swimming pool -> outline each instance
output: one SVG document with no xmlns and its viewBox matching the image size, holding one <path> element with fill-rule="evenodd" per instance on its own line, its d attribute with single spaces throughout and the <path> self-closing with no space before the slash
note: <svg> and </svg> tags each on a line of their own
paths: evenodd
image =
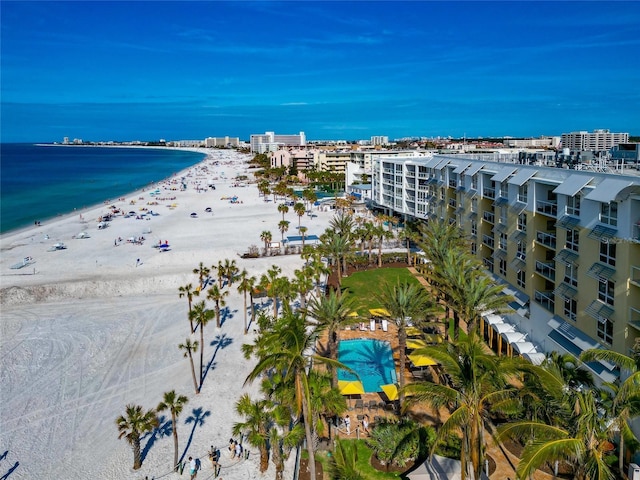
<svg viewBox="0 0 640 480">
<path fill-rule="evenodd" d="M 396 376 L 395 365 L 390 344 L 386 341 L 369 339 L 340 340 L 338 351 L 338 360 L 357 372 L 366 392 L 378 392 L 382 390 L 379 386 L 396 382 Z M 357 380 L 356 375 L 343 370 L 338 370 L 338 380 Z"/>
</svg>

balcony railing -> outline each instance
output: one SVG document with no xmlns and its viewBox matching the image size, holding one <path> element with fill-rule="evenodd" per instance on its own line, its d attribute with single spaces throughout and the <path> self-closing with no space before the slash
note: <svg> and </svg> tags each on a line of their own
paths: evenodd
<svg viewBox="0 0 640 480">
<path fill-rule="evenodd" d="M 495 241 L 493 237 L 485 234 L 482 238 L 482 243 L 493 249 L 495 245 Z"/>
<path fill-rule="evenodd" d="M 483 197 L 493 199 L 495 198 L 495 190 L 490 188 L 484 188 L 483 191 Z"/>
<path fill-rule="evenodd" d="M 541 200 L 536 202 L 536 212 L 540 213 L 554 217 L 557 217 L 557 203 L 552 202 L 548 201 L 543 201 Z"/>
<path fill-rule="evenodd" d="M 551 312 L 554 312 L 555 306 L 554 296 L 552 291 L 542 291 L 534 290 L 534 300 L 538 303 L 544 308 Z"/>
<path fill-rule="evenodd" d="M 489 223 L 494 224 L 495 222 L 495 214 L 490 212 L 485 211 L 484 213 L 483 211 L 483 220 Z"/>
<path fill-rule="evenodd" d="M 556 235 L 547 232 L 537 231 L 536 234 L 536 241 L 541 244 L 552 249 L 556 249 Z"/>
<path fill-rule="evenodd" d="M 545 278 L 555 282 L 555 262 L 548 263 L 537 261 L 535 263 L 535 272 L 536 272 Z"/>
</svg>

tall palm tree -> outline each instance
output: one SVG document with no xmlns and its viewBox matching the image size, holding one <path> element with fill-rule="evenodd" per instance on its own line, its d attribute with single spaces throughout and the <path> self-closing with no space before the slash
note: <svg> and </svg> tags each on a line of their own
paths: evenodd
<svg viewBox="0 0 640 480">
<path fill-rule="evenodd" d="M 270 231 L 264 230 L 266 231 L 262 231 L 260 237 L 261 239 L 264 243 L 264 255 L 266 256 L 268 251 L 269 245 L 272 240 L 272 235 Z"/>
<path fill-rule="evenodd" d="M 203 262 L 199 262 L 199 266 L 193 269 L 193 273 L 198 275 L 200 288 L 201 290 L 204 286 L 204 279 L 208 276 L 210 272 L 209 268 L 205 266 Z"/>
<path fill-rule="evenodd" d="M 304 251 L 306 234 L 307 233 L 308 229 L 306 226 L 301 226 L 300 225 L 299 230 L 301 237 L 302 244 L 302 248 Z"/>
<path fill-rule="evenodd" d="M 294 211 L 298 217 L 299 223 L 299 228 L 301 225 L 301 219 L 304 214 L 305 214 L 306 210 L 305 206 L 303 203 L 299 202 L 294 204 Z"/>
<path fill-rule="evenodd" d="M 296 291 L 300 296 L 301 309 L 305 309 L 307 305 L 307 296 L 313 288 L 312 270 L 307 268 L 297 269 L 294 272 L 295 281 L 294 282 L 294 287 Z"/>
<path fill-rule="evenodd" d="M 178 466 L 178 442 L 177 423 L 177 419 L 183 409 L 185 404 L 188 403 L 188 398 L 183 395 L 178 395 L 174 390 L 164 393 L 162 401 L 158 405 L 156 409 L 159 412 L 169 410 L 171 414 L 173 438 L 174 440 L 174 469 L 177 470 Z"/>
<path fill-rule="evenodd" d="M 372 232 L 374 237 L 377 241 L 378 249 L 378 267 L 382 267 L 382 250 L 384 243 L 384 241 L 389 239 L 393 237 L 393 234 L 384 228 L 383 224 L 379 224 L 373 226 Z"/>
<path fill-rule="evenodd" d="M 353 317 L 354 309 L 354 299 L 346 293 L 343 295 L 338 295 L 335 291 L 331 291 L 328 296 L 316 297 L 312 298 L 305 312 L 315 320 L 317 333 L 327 332 L 328 338 L 327 349 L 329 358 L 333 360 L 337 361 L 338 357 L 338 348 L 340 340 L 340 331 L 346 326 L 354 323 L 357 319 Z M 331 377 L 331 383 L 334 388 L 338 386 L 337 377 L 337 371 L 330 367 Z"/>
<path fill-rule="evenodd" d="M 224 264 L 224 269 L 226 278 L 230 287 L 232 285 L 235 279 L 239 272 L 239 269 L 236 263 L 236 259 L 225 259 Z"/>
<path fill-rule="evenodd" d="M 250 277 L 246 269 L 242 269 L 244 270 L 240 273 L 240 279 L 239 283 L 237 287 L 238 292 L 243 293 L 244 307 L 244 327 L 243 331 L 246 336 L 248 328 L 247 321 L 247 293 L 249 293 L 251 297 L 252 320 L 253 322 L 254 310 L 253 301 L 252 297 L 252 293 L 255 287 L 256 281 L 256 277 Z"/>
<path fill-rule="evenodd" d="M 331 264 L 335 266 L 337 275 L 338 291 L 341 292 L 341 279 L 344 271 L 346 275 L 346 268 L 342 268 L 343 261 L 346 257 L 351 247 L 349 237 L 329 232 L 321 238 L 321 248 L 331 260 Z"/>
<path fill-rule="evenodd" d="M 186 297 L 188 301 L 189 313 L 190 315 L 192 308 L 192 302 L 194 296 L 199 296 L 200 290 L 194 290 L 193 285 L 190 283 L 186 285 L 179 287 L 179 298 Z M 193 323 L 190 316 L 189 317 L 191 333 L 194 333 L 194 328 Z"/>
<path fill-rule="evenodd" d="M 331 229 L 337 234 L 344 237 L 347 237 L 351 235 L 353 231 L 355 225 L 352 217 L 348 215 L 343 212 L 339 212 L 341 213 L 337 215 L 330 220 L 329 227 Z"/>
<path fill-rule="evenodd" d="M 204 353 L 204 327 L 213 317 L 214 313 L 210 310 L 206 309 L 205 302 L 203 301 L 194 304 L 192 312 L 193 318 L 199 326 L 200 330 L 200 367 L 199 386 L 198 391 L 201 391 L 203 379 Z M 213 285 L 214 288 L 217 285 Z"/>
<path fill-rule="evenodd" d="M 229 295 L 229 291 L 220 288 L 214 284 L 209 289 L 207 295 L 207 299 L 214 302 L 215 315 L 216 321 L 216 327 L 221 329 L 221 307 L 224 307 L 226 304 L 224 298 Z"/>
<path fill-rule="evenodd" d="M 462 432 L 461 457 L 463 480 L 469 477 L 468 467 L 471 465 L 473 478 L 480 480 L 484 463 L 484 420 L 488 418 L 489 408 L 499 411 L 502 405 L 513 406 L 509 401 L 518 390 L 507 383 L 518 372 L 523 360 L 494 356 L 475 333 L 471 332 L 469 336 L 456 342 L 434 347 L 428 347 L 416 350 L 417 354 L 428 355 L 440 364 L 440 368 L 449 376 L 450 381 L 441 383 L 426 381 L 413 383 L 405 387 L 405 391 L 414 395 L 406 400 L 410 404 L 423 402 L 436 408 L 447 407 L 451 414 L 437 431 L 437 443 L 453 433 Z"/>
<path fill-rule="evenodd" d="M 406 360 L 405 355 L 407 336 L 406 329 L 408 325 L 407 322 L 412 321 L 418 322 L 434 312 L 435 310 L 423 287 L 417 283 L 402 283 L 398 282 L 394 284 L 390 283 L 384 283 L 381 287 L 380 293 L 377 295 L 377 299 L 380 303 L 389 313 L 389 315 L 397 328 L 399 343 L 399 382 L 400 390 L 399 401 L 402 406 L 404 396 L 402 389 L 405 383 L 405 372 Z"/>
<path fill-rule="evenodd" d="M 267 270 L 266 274 L 262 274 L 260 281 L 260 286 L 266 293 L 269 298 L 272 298 L 274 307 L 274 320 L 277 316 L 278 304 L 278 298 L 277 294 L 276 281 L 278 277 L 281 272 L 281 268 L 274 264 L 271 268 Z"/>
<path fill-rule="evenodd" d="M 142 406 L 130 404 L 125 407 L 125 415 L 117 417 L 116 422 L 119 433 L 119 438 L 125 438 L 131 446 L 133 450 L 134 460 L 133 469 L 136 470 L 140 468 L 142 463 L 140 445 L 140 440 L 142 435 L 152 430 L 158 426 L 158 420 L 156 414 L 153 410 L 145 411 Z"/>
<path fill-rule="evenodd" d="M 308 332 L 306 323 L 300 315 L 293 313 L 288 313 L 276 321 L 272 329 L 262 332 L 260 338 L 256 340 L 256 344 L 260 343 L 262 346 L 253 350 L 261 354 L 257 364 L 244 383 L 252 383 L 256 378 L 273 371 L 282 372 L 284 381 L 292 381 L 294 385 L 295 401 L 292 407 L 297 417 L 301 417 L 305 430 L 306 445 L 309 458 L 309 467 L 311 479 L 316 479 L 315 466 L 315 446 L 312 435 L 312 423 L 313 415 L 310 409 L 310 393 L 308 381 L 308 370 L 310 361 L 331 365 L 341 368 L 345 366 L 326 358 L 311 354 L 318 335 L 314 331 Z"/>
<path fill-rule="evenodd" d="M 179 344 L 178 347 L 181 350 L 185 350 L 184 357 L 189 358 L 190 362 L 192 377 L 194 385 L 195 393 L 199 395 L 199 388 L 198 383 L 195 372 L 193 357 L 193 353 L 197 352 L 199 345 L 198 341 L 191 341 L 188 337 L 184 343 Z"/>
<path fill-rule="evenodd" d="M 219 260 L 217 266 L 211 268 L 217 270 L 217 276 L 218 284 L 220 289 L 223 288 L 223 282 L 226 277 L 226 272 L 224 264 L 222 260 Z"/>
<path fill-rule="evenodd" d="M 263 473 L 268 469 L 269 457 L 268 442 L 270 429 L 273 423 L 269 401 L 264 399 L 255 401 L 252 401 L 249 395 L 245 393 L 241 397 L 236 403 L 235 411 L 246 420 L 243 422 L 236 422 L 233 426 L 233 434 L 238 435 L 245 434 L 249 443 L 258 448 L 260 455 L 260 472 Z"/>
<path fill-rule="evenodd" d="M 285 204 L 279 204 L 277 208 L 278 210 L 278 212 L 282 213 L 282 221 L 286 220 L 285 219 L 285 214 L 288 213 L 289 209 L 289 207 Z"/>
<path fill-rule="evenodd" d="M 285 220 L 279 221 L 278 228 L 281 233 L 281 241 L 284 241 L 284 234 L 288 231 L 289 227 L 289 222 Z"/>
</svg>

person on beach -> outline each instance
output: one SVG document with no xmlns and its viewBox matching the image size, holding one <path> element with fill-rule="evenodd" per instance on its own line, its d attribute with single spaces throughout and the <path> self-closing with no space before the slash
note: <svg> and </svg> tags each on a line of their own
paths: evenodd
<svg viewBox="0 0 640 480">
<path fill-rule="evenodd" d="M 344 420 L 344 422 L 346 430 L 347 435 L 350 435 L 350 431 L 351 421 L 350 416 L 347 414 Z"/>
<path fill-rule="evenodd" d="M 189 467 L 190 479 L 193 480 L 196 478 L 197 474 L 197 465 L 196 460 L 191 457 L 190 455 L 189 460 Z"/>
<path fill-rule="evenodd" d="M 217 477 L 220 471 L 220 466 L 218 462 L 219 458 L 219 451 L 213 446 L 212 445 L 209 454 L 209 458 L 212 463 L 212 465 L 214 472 L 214 476 Z"/>
<path fill-rule="evenodd" d="M 365 415 L 362 421 L 362 426 L 364 431 L 368 434 L 369 434 L 369 415 L 365 414 Z"/>
<path fill-rule="evenodd" d="M 241 459 L 242 455 L 242 449 L 243 451 L 242 445 L 236 442 L 235 442 L 234 448 L 235 446 L 235 457 L 238 457 L 236 458 Z"/>
<path fill-rule="evenodd" d="M 233 438 L 230 438 L 229 442 L 229 446 L 228 448 L 231 455 L 231 459 L 235 457 L 235 447 Z"/>
</svg>

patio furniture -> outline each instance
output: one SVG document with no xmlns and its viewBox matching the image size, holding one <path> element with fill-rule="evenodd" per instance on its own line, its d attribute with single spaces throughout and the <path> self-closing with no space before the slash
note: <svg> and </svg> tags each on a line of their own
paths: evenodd
<svg viewBox="0 0 640 480">
<path fill-rule="evenodd" d="M 356 410 L 359 409 L 362 411 L 364 410 L 364 406 L 363 401 L 362 399 L 357 399 L 355 403 L 355 408 Z"/>
<path fill-rule="evenodd" d="M 368 405 L 369 410 L 376 410 L 378 409 L 378 405 L 376 401 L 375 400 L 371 400 L 369 403 L 369 407 Z"/>
</svg>

